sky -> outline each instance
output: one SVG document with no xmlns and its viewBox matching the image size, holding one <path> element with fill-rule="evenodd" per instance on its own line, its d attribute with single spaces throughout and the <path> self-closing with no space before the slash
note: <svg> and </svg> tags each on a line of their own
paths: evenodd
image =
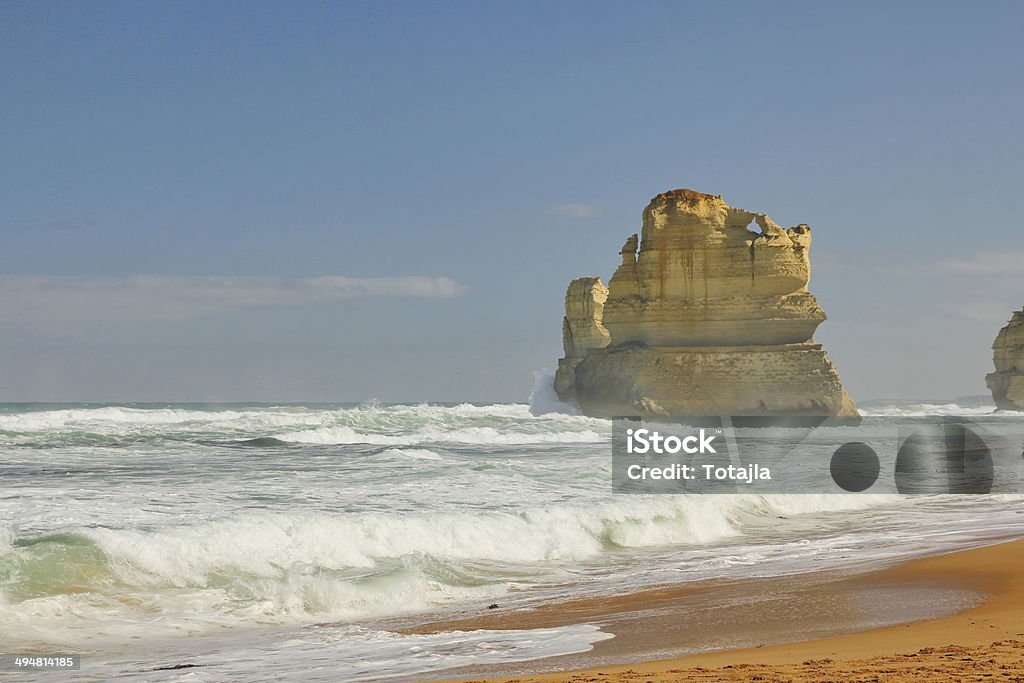
<svg viewBox="0 0 1024 683">
<path fill-rule="evenodd" d="M 814 232 L 811 288 L 830 317 L 816 332 L 854 398 L 944 398 L 984 394 L 995 333 L 1024 302 L 1024 47 L 1024 5 L 1017 2 L 636 2 L 4 2 L 0 16 L 0 401 L 526 401 L 537 372 L 553 369 L 560 352 L 565 284 L 579 275 L 611 276 L 624 238 L 640 229 L 640 212 L 655 193 L 681 187 L 722 195 L 731 205 L 769 214 L 779 225 L 809 224 Z"/>
</svg>

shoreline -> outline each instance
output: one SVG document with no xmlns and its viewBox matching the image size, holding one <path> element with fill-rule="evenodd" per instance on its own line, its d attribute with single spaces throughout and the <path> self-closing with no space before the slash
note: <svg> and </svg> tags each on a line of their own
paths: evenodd
<svg viewBox="0 0 1024 683">
<path fill-rule="evenodd" d="M 708 582 L 659 588 L 631 594 L 542 605 L 533 610 L 483 615 L 469 619 L 420 625 L 405 632 L 419 633 L 480 628 L 527 628 L 586 623 L 597 624 L 616 637 L 597 643 L 589 652 L 498 666 L 447 671 L 442 680 L 451 683 L 550 683 L 574 681 L 608 681 L 748 680 L 759 675 L 765 680 L 861 680 L 878 680 L 877 673 L 885 673 L 885 680 L 958 679 L 976 674 L 990 680 L 1024 680 L 1024 538 L 918 559 L 869 573 Z M 710 651 L 682 652 L 695 635 L 707 642 L 712 632 L 721 645 Z M 871 623 L 871 614 L 889 614 L 889 623 Z"/>
</svg>

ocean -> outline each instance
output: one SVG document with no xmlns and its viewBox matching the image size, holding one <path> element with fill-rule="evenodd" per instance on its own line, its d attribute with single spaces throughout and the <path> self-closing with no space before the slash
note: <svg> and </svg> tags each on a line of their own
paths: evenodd
<svg viewBox="0 0 1024 683">
<path fill-rule="evenodd" d="M 1009 493 L 975 496 L 831 495 L 618 495 L 611 493 L 610 421 L 551 411 L 538 390 L 532 404 L 306 405 L 222 404 L 0 404 L 0 643 L 7 654 L 37 652 L 81 654 L 83 667 L 74 680 L 183 681 L 396 681 L 427 677 L 456 667 L 505 664 L 585 651 L 609 635 L 593 624 L 529 630 L 399 635 L 392 629 L 411 620 L 482 613 L 492 604 L 506 610 L 535 601 L 627 592 L 650 586 L 718 578 L 781 576 L 821 570 L 857 571 L 913 557 L 1024 535 L 1020 497 Z M 867 428 L 899 418 L 945 414 L 987 419 L 992 406 L 878 401 L 863 408 Z M 0 672 L 17 680 L 56 680 L 68 674 Z"/>
</svg>

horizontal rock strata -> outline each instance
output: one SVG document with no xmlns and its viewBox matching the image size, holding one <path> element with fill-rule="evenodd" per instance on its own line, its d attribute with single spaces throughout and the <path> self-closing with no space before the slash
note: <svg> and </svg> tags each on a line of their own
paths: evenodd
<svg viewBox="0 0 1024 683">
<path fill-rule="evenodd" d="M 610 335 L 602 323 L 604 305 L 609 291 L 599 277 L 581 277 L 573 280 L 568 286 L 565 299 L 565 308 L 566 314 L 563 320 L 563 347 L 564 357 L 559 360 L 555 378 L 555 388 L 562 400 L 575 400 L 574 372 L 575 367 L 590 349 L 603 348 L 610 343 Z"/>
<path fill-rule="evenodd" d="M 563 400 L 576 400 L 586 414 L 602 416 L 642 414 L 699 415 L 856 415 L 856 409 L 825 353 L 811 338 L 826 315 L 808 289 L 811 228 L 802 224 L 785 230 L 765 215 L 731 207 L 721 197 L 687 190 L 677 190 L 657 195 L 643 212 L 642 233 L 630 237 L 620 251 L 621 262 L 599 307 L 596 303 L 601 280 L 592 277 L 572 281 L 566 298 L 565 357 L 559 362 L 556 389 Z"/>
</svg>

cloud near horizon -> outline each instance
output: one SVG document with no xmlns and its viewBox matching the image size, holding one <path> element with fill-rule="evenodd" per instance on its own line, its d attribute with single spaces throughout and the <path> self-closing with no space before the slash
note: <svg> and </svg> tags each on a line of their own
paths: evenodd
<svg viewBox="0 0 1024 683">
<path fill-rule="evenodd" d="M 253 308 L 309 305 L 363 298 L 420 298 L 437 299 L 457 297 L 466 293 L 468 288 L 448 277 L 407 276 L 370 278 L 352 278 L 341 276 L 326 276 L 311 278 L 293 278 L 234 276 L 169 276 L 141 275 L 116 277 L 90 276 L 38 276 L 0 275 L 0 319 L 11 321 L 178 320 Z"/>
<path fill-rule="evenodd" d="M 591 205 L 580 203 L 566 203 L 553 206 L 549 208 L 549 213 L 563 217 L 579 219 L 585 219 L 598 217 L 601 213 L 600 209 Z"/>
<path fill-rule="evenodd" d="M 838 254 L 825 254 L 812 258 L 817 271 L 859 278 L 866 272 L 914 277 L 940 276 L 945 277 L 983 277 L 1004 278 L 1024 275 L 1024 252 L 1009 250 L 1002 252 L 978 252 L 966 254 L 958 258 L 926 261 L 900 260 L 899 255 L 889 254 L 888 260 L 882 261 L 872 255 L 871 258 L 845 255 L 841 258 Z"/>
<path fill-rule="evenodd" d="M 974 254 L 965 258 L 942 261 L 932 265 L 935 270 L 951 274 L 990 275 L 1024 275 L 1024 253 L 1017 251 L 1006 251 L 1004 252 L 983 252 Z"/>
</svg>

